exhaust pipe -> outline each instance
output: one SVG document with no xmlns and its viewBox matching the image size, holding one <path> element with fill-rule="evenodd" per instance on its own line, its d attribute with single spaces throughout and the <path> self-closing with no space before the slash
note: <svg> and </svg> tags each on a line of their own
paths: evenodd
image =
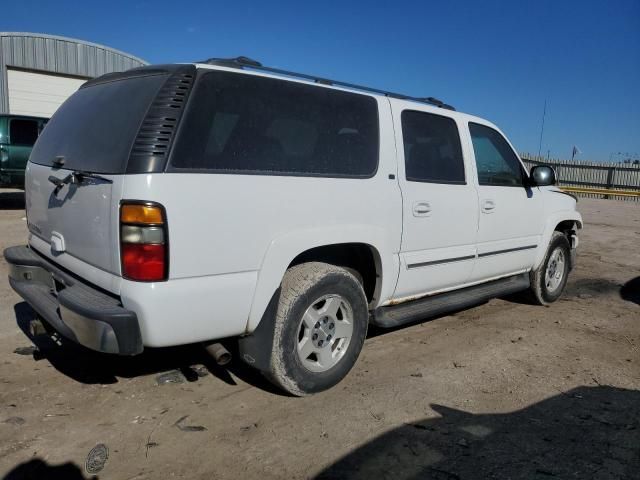
<svg viewBox="0 0 640 480">
<path fill-rule="evenodd" d="M 47 332 L 46 328 L 42 322 L 39 318 L 34 319 L 30 320 L 29 325 L 29 332 L 32 337 L 34 337 L 47 334 Z"/>
<path fill-rule="evenodd" d="M 231 362 L 232 357 L 231 353 L 220 343 L 213 343 L 205 345 L 205 350 L 213 357 L 215 361 L 219 366 L 224 366 Z"/>
</svg>

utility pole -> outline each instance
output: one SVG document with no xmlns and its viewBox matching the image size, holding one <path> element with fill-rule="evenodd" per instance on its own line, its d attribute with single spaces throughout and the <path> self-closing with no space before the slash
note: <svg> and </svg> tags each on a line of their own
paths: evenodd
<svg viewBox="0 0 640 480">
<path fill-rule="evenodd" d="M 546 109 L 547 101 L 545 97 L 541 127 L 540 137 L 539 144 L 538 157 L 540 157 L 541 153 L 541 148 L 542 144 L 544 127 L 546 113 Z"/>
</svg>

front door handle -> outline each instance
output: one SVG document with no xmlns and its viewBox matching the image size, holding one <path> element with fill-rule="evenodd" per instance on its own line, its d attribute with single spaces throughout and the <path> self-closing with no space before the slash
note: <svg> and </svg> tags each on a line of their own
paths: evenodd
<svg viewBox="0 0 640 480">
<path fill-rule="evenodd" d="M 496 206 L 494 201 L 490 199 L 487 199 L 483 201 L 482 206 L 482 211 L 485 213 L 491 213 L 495 210 Z"/>
<path fill-rule="evenodd" d="M 431 207 L 429 203 L 427 202 L 416 202 L 413 206 L 413 215 L 417 217 L 422 216 L 429 216 L 431 213 Z"/>
</svg>

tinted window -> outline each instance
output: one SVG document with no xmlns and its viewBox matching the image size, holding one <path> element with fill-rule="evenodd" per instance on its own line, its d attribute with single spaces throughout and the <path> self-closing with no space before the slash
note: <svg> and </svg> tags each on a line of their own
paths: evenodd
<svg viewBox="0 0 640 480">
<path fill-rule="evenodd" d="M 443 116 L 415 111 L 403 111 L 402 116 L 402 128 L 405 158 L 406 179 L 410 181 L 455 184 L 465 184 L 464 166 L 458 130 L 454 120 Z"/>
<path fill-rule="evenodd" d="M 32 146 L 35 142 L 38 136 L 38 122 L 34 120 L 14 119 L 10 119 L 10 129 L 9 134 L 11 145 L 17 145 Z"/>
<path fill-rule="evenodd" d="M 80 89 L 64 102 L 47 124 L 33 150 L 30 158 L 32 162 L 50 166 L 56 156 L 65 156 L 64 168 L 83 170 L 91 172 L 116 174 L 125 172 L 130 151 L 143 119 L 158 90 L 166 79 L 167 75 L 147 75 L 91 85 Z"/>
<path fill-rule="evenodd" d="M 288 81 L 226 72 L 207 72 L 200 77 L 184 118 L 172 157 L 172 167 L 183 169 L 203 169 L 226 173 L 267 173 L 289 175 L 302 175 L 368 177 L 376 172 L 378 160 L 378 127 L 377 104 L 372 97 Z"/>
<path fill-rule="evenodd" d="M 493 129 L 479 124 L 470 123 L 469 126 L 474 149 L 479 182 L 480 185 L 517 186 L 523 186 L 523 170 L 520 162 L 512 149 L 500 133 Z"/>
</svg>

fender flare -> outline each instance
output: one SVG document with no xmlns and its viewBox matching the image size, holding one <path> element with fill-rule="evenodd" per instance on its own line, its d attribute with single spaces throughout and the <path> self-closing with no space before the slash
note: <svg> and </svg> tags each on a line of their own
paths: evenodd
<svg viewBox="0 0 640 480">
<path fill-rule="evenodd" d="M 582 229 L 583 223 L 580 213 L 574 210 L 565 210 L 563 211 L 555 212 L 547 218 L 544 229 L 538 249 L 533 267 L 534 271 L 543 262 L 552 235 L 557 225 L 564 221 L 574 221 L 578 229 Z"/>
<path fill-rule="evenodd" d="M 288 267 L 295 258 L 302 253 L 313 248 L 344 243 L 356 243 L 368 245 L 377 252 L 380 262 L 379 281 L 382 281 L 378 302 L 382 299 L 389 297 L 395 288 L 399 266 L 397 256 L 389 253 L 398 249 L 389 244 L 388 234 L 384 228 L 370 225 L 336 225 L 327 227 L 317 227 L 294 231 L 273 239 L 266 251 L 259 271 L 251 307 L 245 331 L 250 334 L 258 327 L 269 304 L 274 294 L 279 288 L 283 277 Z"/>
</svg>

